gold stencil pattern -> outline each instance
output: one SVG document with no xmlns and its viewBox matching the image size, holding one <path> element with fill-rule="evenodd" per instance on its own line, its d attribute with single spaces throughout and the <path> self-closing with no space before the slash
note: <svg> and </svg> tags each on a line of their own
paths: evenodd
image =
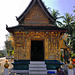
<svg viewBox="0 0 75 75">
<path fill-rule="evenodd" d="M 42 31 L 41 33 L 41 31 L 37 32 L 33 31 L 21 32 L 23 31 L 20 32 L 18 31 L 14 33 L 14 45 L 15 43 L 14 47 L 15 51 L 14 52 L 14 58 L 17 60 L 31 60 L 31 40 L 43 40 L 44 42 L 44 59 L 47 60 L 60 60 L 60 43 L 59 45 L 60 39 L 60 31 L 59 33 L 57 32 L 46 32 Z"/>
</svg>

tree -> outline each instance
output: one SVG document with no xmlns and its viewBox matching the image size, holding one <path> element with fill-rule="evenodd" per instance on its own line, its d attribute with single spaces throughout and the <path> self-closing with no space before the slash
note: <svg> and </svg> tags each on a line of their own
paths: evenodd
<svg viewBox="0 0 75 75">
<path fill-rule="evenodd" d="M 58 26 L 56 25 L 60 26 L 63 25 L 61 24 L 63 23 L 58 20 L 62 18 L 62 16 L 60 16 L 60 14 L 58 10 L 54 10 L 54 8 L 51 12 L 51 14 L 56 20 L 55 24 L 54 25 Z"/>
<path fill-rule="evenodd" d="M 65 28 L 69 31 L 67 33 L 71 35 L 72 37 L 72 31 L 73 33 L 75 23 L 74 20 L 74 16 L 73 15 L 69 13 L 65 13 L 65 15 L 63 17 L 63 21 L 64 25 L 63 23 L 63 28 Z"/>
<path fill-rule="evenodd" d="M 75 53 L 75 39 L 74 41 L 75 35 L 74 37 L 75 32 L 74 34 L 75 28 L 75 18 L 72 14 L 68 13 L 65 13 L 65 16 L 63 16 L 63 21 L 64 25 L 63 23 L 63 28 L 65 28 L 69 31 L 67 33 L 70 35 L 66 43 L 68 47 L 69 46 Z M 70 43 L 69 45 L 67 44 Z"/>
<path fill-rule="evenodd" d="M 71 43 L 72 48 L 74 53 L 75 53 L 75 38 L 72 38 Z"/>
<path fill-rule="evenodd" d="M 12 45 L 12 40 L 8 39 L 12 36 L 9 34 L 7 36 L 6 34 L 6 39 L 5 44 L 6 50 L 9 56 L 11 55 L 14 49 Z"/>
<path fill-rule="evenodd" d="M 75 9 L 72 11 L 75 12 Z M 72 7 L 75 8 L 75 6 Z"/>
</svg>

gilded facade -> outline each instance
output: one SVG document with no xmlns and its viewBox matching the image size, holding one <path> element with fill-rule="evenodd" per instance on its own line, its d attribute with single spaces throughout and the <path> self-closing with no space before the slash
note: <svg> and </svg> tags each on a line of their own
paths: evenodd
<svg viewBox="0 0 75 75">
<path fill-rule="evenodd" d="M 60 60 L 60 48 L 59 44 L 60 40 L 60 32 L 33 32 L 35 31 L 21 32 L 18 31 L 14 33 L 14 38 L 15 42 L 14 45 L 15 43 L 14 47 L 15 51 L 14 54 L 15 52 L 14 56 L 15 54 L 14 59 L 17 60 L 31 60 L 31 40 L 43 40 L 44 42 L 44 60 Z"/>
</svg>

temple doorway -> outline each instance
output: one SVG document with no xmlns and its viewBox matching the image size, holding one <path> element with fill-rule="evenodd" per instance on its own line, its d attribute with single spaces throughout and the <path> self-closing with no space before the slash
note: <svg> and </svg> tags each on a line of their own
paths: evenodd
<svg viewBox="0 0 75 75">
<path fill-rule="evenodd" d="M 38 41 L 34 40 L 36 41 L 32 40 L 31 43 L 31 61 L 44 61 L 44 43 L 42 39 L 42 41 Z"/>
</svg>

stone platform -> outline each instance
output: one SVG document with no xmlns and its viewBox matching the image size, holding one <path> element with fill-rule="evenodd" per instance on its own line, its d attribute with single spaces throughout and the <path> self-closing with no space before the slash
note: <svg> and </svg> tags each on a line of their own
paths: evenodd
<svg viewBox="0 0 75 75">
<path fill-rule="evenodd" d="M 18 74 L 14 73 L 16 74 L 12 73 L 8 75 L 31 75 L 29 74 Z M 43 74 L 46 75 L 57 75 L 55 74 Z M 39 74 L 35 74 L 33 75 L 37 75 Z M 42 73 L 41 75 L 43 75 Z"/>
<path fill-rule="evenodd" d="M 9 75 L 56 75 L 54 74 L 36 74 L 38 73 L 33 74 L 29 74 L 29 71 L 23 70 L 11 70 Z M 57 71 L 53 70 L 51 71 L 55 71 L 55 72 Z"/>
<path fill-rule="evenodd" d="M 14 69 L 9 72 L 12 74 L 16 73 L 14 74 L 16 75 L 17 74 L 21 75 L 25 74 L 26 75 L 47 75 L 47 73 L 50 73 L 48 75 L 56 75 L 53 73 L 56 73 L 56 70 L 47 70 L 46 64 L 45 61 L 30 61 L 29 68 L 29 70 L 14 70 Z"/>
</svg>

